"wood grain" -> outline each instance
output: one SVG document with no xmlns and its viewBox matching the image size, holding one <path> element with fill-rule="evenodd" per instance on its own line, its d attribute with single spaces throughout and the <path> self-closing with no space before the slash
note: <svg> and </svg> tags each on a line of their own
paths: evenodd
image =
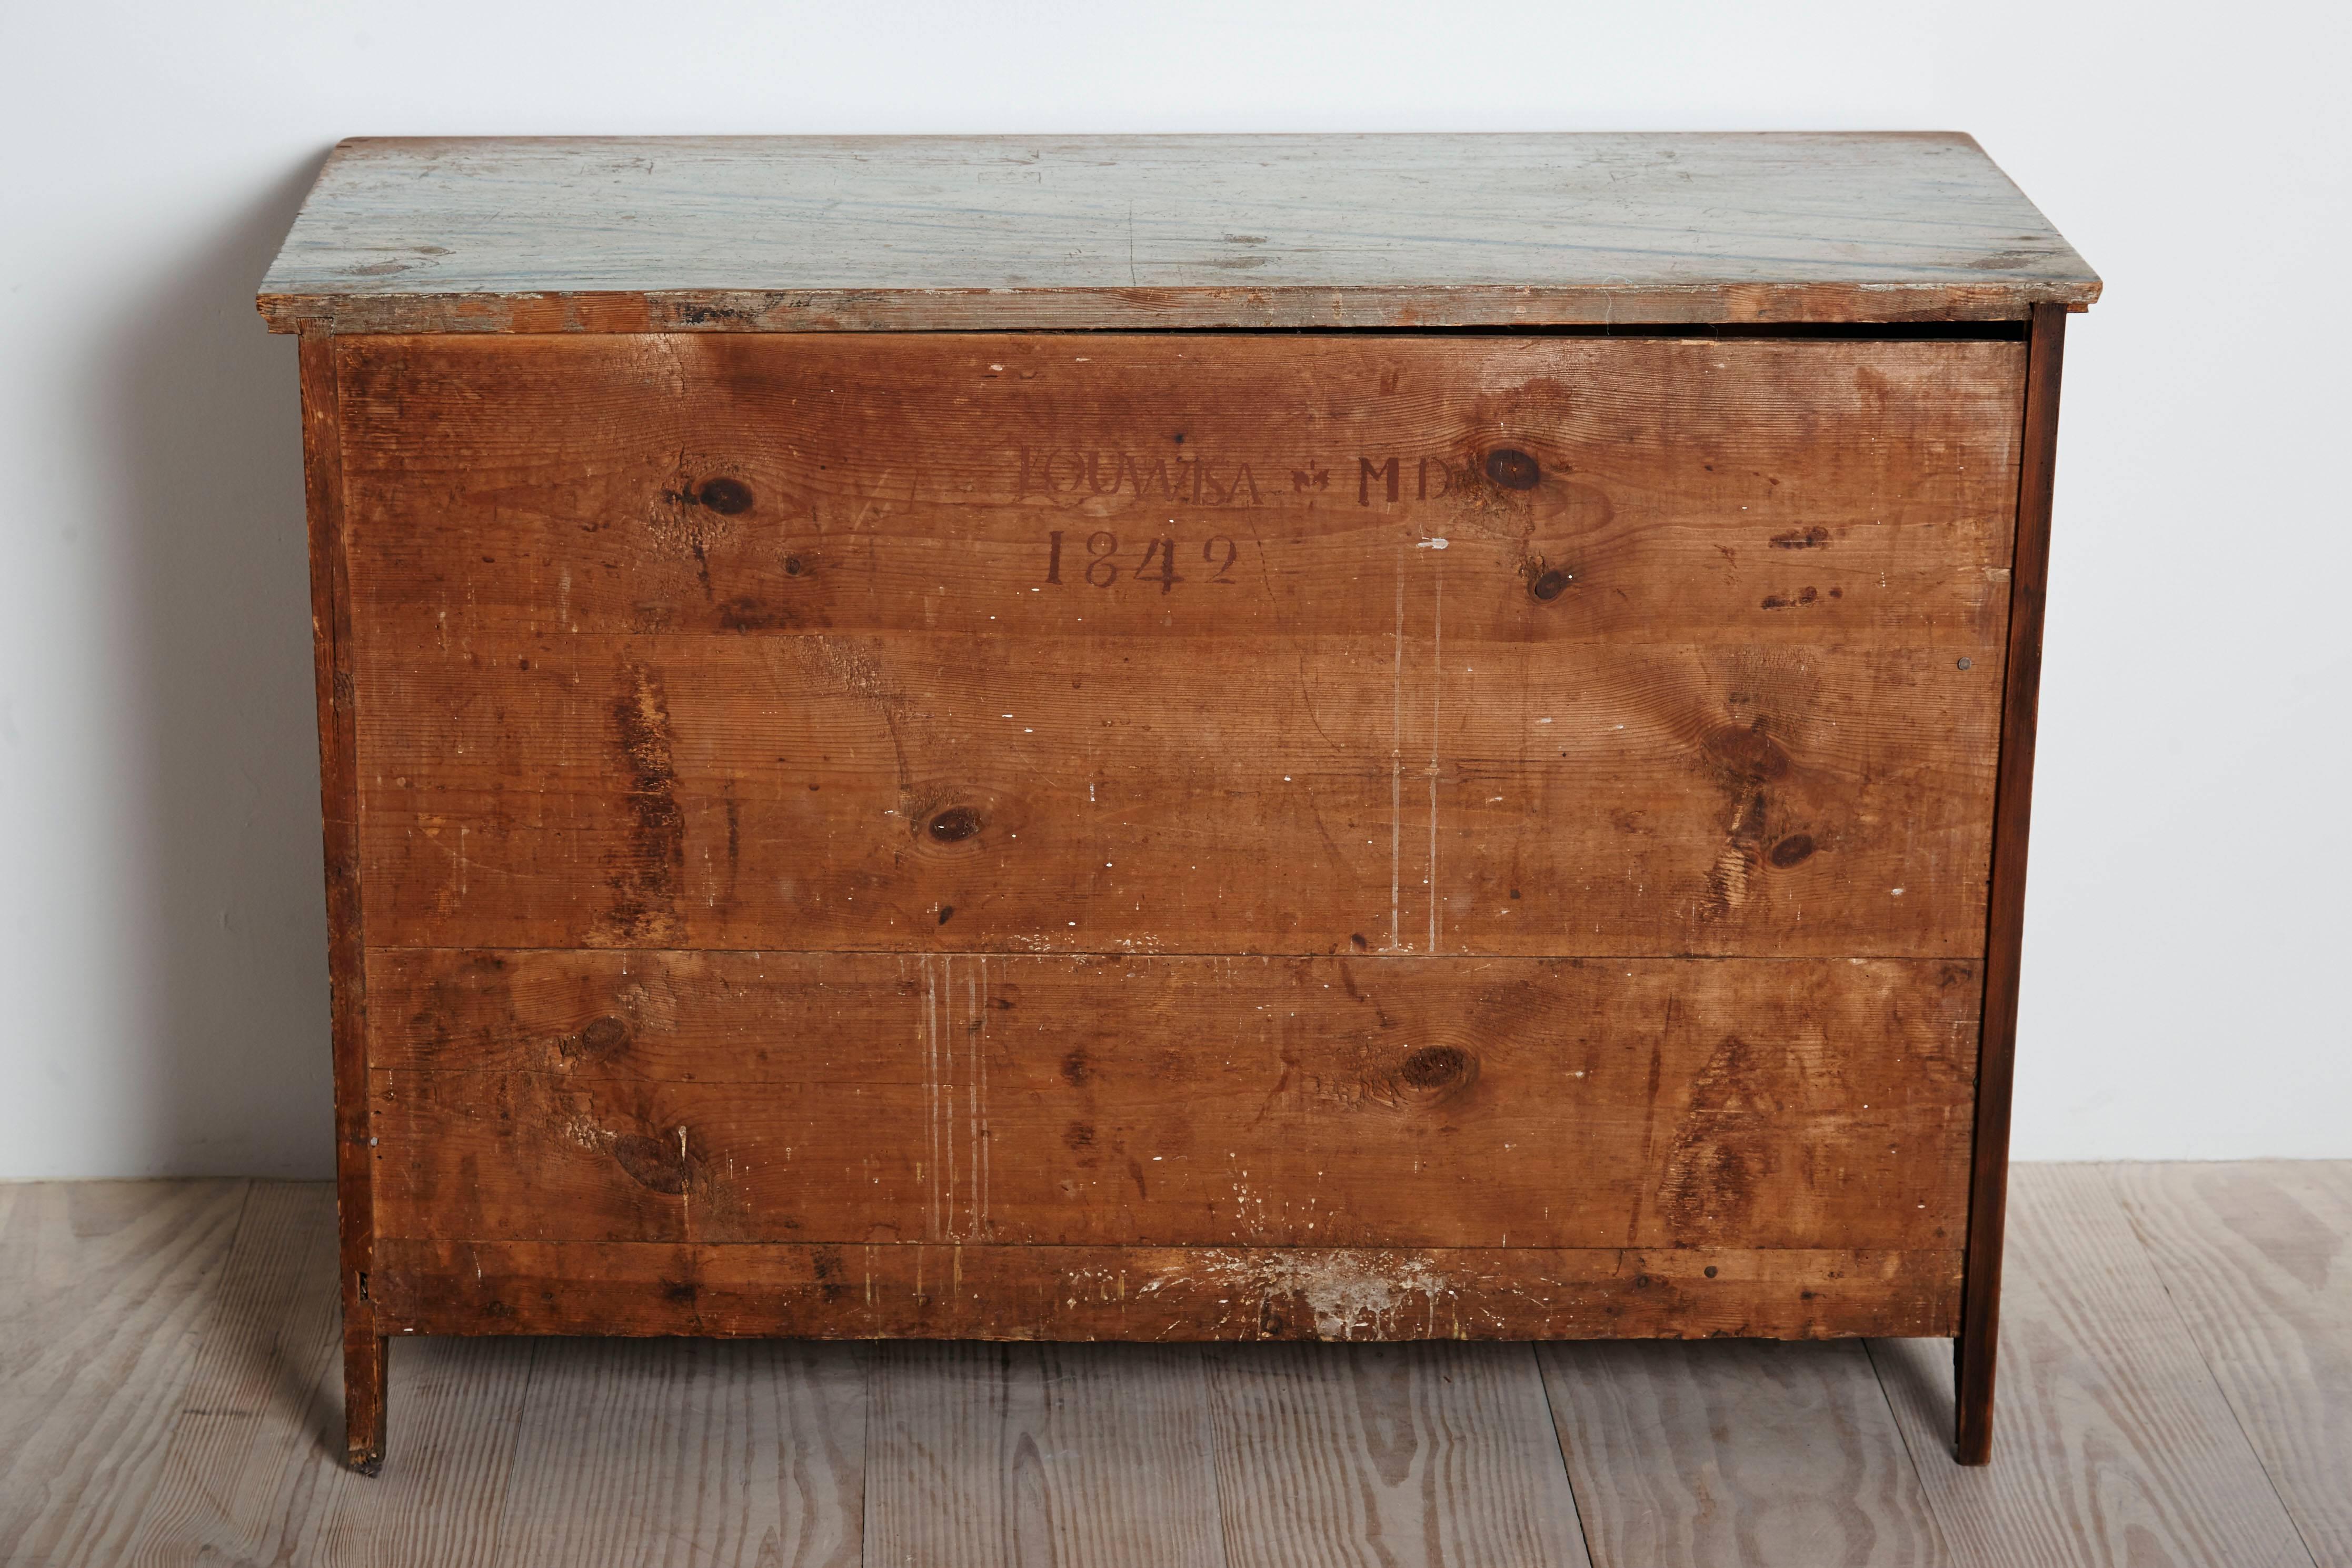
<svg viewBox="0 0 2352 1568">
<path fill-rule="evenodd" d="M 228 1245 L 220 1197 L 242 1184 L 0 1185 L 0 1563 L 251 1562 L 434 1568 L 523 1559 L 545 1514 L 514 1490 L 517 1447 L 530 1430 L 529 1485 L 560 1491 L 615 1552 L 683 1552 L 661 1528 L 691 1516 L 709 1547 L 732 1526 L 698 1511 L 745 1487 L 740 1424 L 680 1449 L 667 1510 L 649 1510 L 630 1412 L 678 1411 L 660 1391 L 714 1391 L 712 1346 L 406 1339 L 393 1360 L 395 1450 L 380 1479 L 341 1467 L 334 1211 L 327 1186 L 255 1184 Z M 2272 1564 L 2294 1534 L 2268 1493 L 2274 1481 L 2307 1530 L 2328 1518 L 2331 1449 L 2333 1313 L 2352 1216 L 2352 1167 L 2325 1164 L 2190 1167 L 2019 1167 L 2002 1443 L 1990 1470 L 1958 1471 L 1942 1457 L 1952 1389 L 1942 1345 L 1874 1343 L 1948 1550 L 1937 1561 L 1974 1564 Z M 1143 1386 L 1143 1419 L 1120 1415 L 1137 1347 L 1104 1347 L 1074 1376 L 1066 1348 L 1016 1347 L 1037 1375 L 997 1376 L 982 1346 L 887 1347 L 906 1438 L 867 1448 L 868 1489 L 947 1537 L 926 1488 L 946 1479 L 1035 1500 L 1026 1479 L 1051 1464 L 1061 1480 L 1115 1456 L 1129 1503 L 1154 1521 L 1168 1558 L 1134 1546 L 1124 1561 L 1190 1563 L 1202 1532 L 1223 1532 L 1233 1561 L 1412 1562 L 1542 1527 L 1537 1502 L 1576 1528 L 1558 1500 L 1559 1450 L 1525 1440 L 1519 1406 L 1544 1397 L 1534 1363 L 1517 1346 L 1465 1367 L 1460 1345 L 1330 1347 L 1344 1358 L 1217 1347 L 1215 1376 L 1244 1419 L 1222 1465 L 1239 1484 L 1205 1502 L 1195 1448 L 1164 1443 L 1168 1378 Z M 1548 1348 L 1584 1527 L 1603 1568 L 1648 1540 L 1727 1542 L 1713 1556 L 1668 1549 L 1648 1561 L 1766 1562 L 1793 1542 L 1799 1563 L 1833 1563 L 1868 1520 L 1874 1562 L 1921 1561 L 1915 1515 L 1900 1505 L 1897 1444 L 1873 1438 L 1848 1347 L 1707 1343 Z M 1093 1480 L 1056 1497 L 1076 1533 L 1053 1538 L 1070 1562 L 1110 1539 L 1118 1519 L 1085 1509 Z M 1135 1447 L 1064 1440 L 1066 1433 L 1144 1429 L 1159 1434 L 1168 1484 L 1135 1491 Z M 694 1561 L 760 1563 L 760 1542 L 737 1530 Z M 180 1291 L 190 1258 L 218 1244 L 215 1291 Z M 2231 1396 L 2225 1409 L 2176 1317 L 2177 1304 Z M 1454 1552 L 1451 1562 L 1546 1562 L 1530 1549 Z M 961 1410 L 964 1437 L 940 1442 L 928 1410 Z M 822 1470 L 774 1482 L 780 1513 L 793 1485 L 826 1486 Z M 2342 1560 L 2323 1533 L 2294 1564 Z M 1033 1435 L 1038 1460 L 988 1469 Z M 2270 1475 L 2228 1441 L 2241 1421 Z M 553 1412 L 614 1423 L 566 1432 Z M 857 1423 L 845 1409 L 830 1422 L 837 1441 Z M 48 1526 L 79 1510 L 71 1540 Z M 1633 1458 L 1598 1482 L 1586 1469 Z"/>
<path fill-rule="evenodd" d="M 1341 1340 L 1696 1337 L 1823 1338 L 1886 1332 L 1949 1335 L 1956 1326 L 1958 1251 L 1873 1252 L 1817 1249 L 1269 1249 L 442 1241 L 380 1239 L 375 1291 L 383 1321 L 422 1334 L 547 1333 L 1028 1340 L 1322 1339 Z"/>
<path fill-rule="evenodd" d="M 371 870 L 369 929 L 375 945 L 1286 953 L 1370 951 L 1568 955 L 1791 954 L 1972 957 L 1982 946 L 1996 687 L 1938 651 L 1590 649 L 1534 664 L 1517 650 L 1465 653 L 1495 692 L 1464 680 L 1449 704 L 1398 690 L 1391 649 L 1362 643 L 1301 649 L 1313 675 L 1253 685 L 1176 645 L 1141 645 L 1105 664 L 1087 652 L 940 638 L 872 643 L 794 639 L 525 643 L 374 664 L 363 680 L 363 851 Z"/>
<path fill-rule="evenodd" d="M 2322 1565 L 2352 1563 L 2352 1188 L 2340 1166 L 2317 1162 L 2122 1166 L 2109 1171 L 2132 1225 L 2313 1558 Z"/>
<path fill-rule="evenodd" d="M 1582 1568 L 1588 1561 L 1559 1449 L 1526 1346 L 1517 1345 L 1219 1346 L 1202 1353 L 1209 1376 L 1226 1561 L 1238 1568 L 1351 1568 L 1358 1564 L 1520 1564 Z"/>
<path fill-rule="evenodd" d="M 370 939 L 383 945 L 1139 950 L 1971 955 L 1980 949 L 2020 359 L 2016 343 L 1678 343 L 1117 337 L 1072 356 L 1066 339 L 778 340 L 373 341 L 344 350 Z M 1239 493 L 1264 507 L 1171 501 L 1139 476 L 1191 468 Z"/>
<path fill-rule="evenodd" d="M 169 1428 L 158 1479 L 120 1561 L 142 1568 L 170 1568 L 194 1562 L 258 1563 L 299 1561 L 311 1549 L 325 1501 L 345 1483 L 331 1458 L 343 1448 L 331 1377 L 341 1370 L 341 1327 L 334 1192 L 325 1184 L 253 1183 L 204 1329 L 184 1399 Z"/>
<path fill-rule="evenodd" d="M 152 1427 L 162 1461 L 144 1506 L 123 1510 L 118 1546 L 88 1561 L 152 1568 L 206 1562 L 334 1564 L 336 1568 L 417 1568 L 418 1564 L 487 1564 L 492 1560 L 530 1370 L 532 1343 L 520 1340 L 407 1341 L 392 1359 L 390 1392 L 401 1448 L 388 1472 L 368 1476 L 347 1468 L 334 1192 L 325 1185 L 256 1183 L 239 1225 L 184 1392 L 174 1413 Z M 118 1315 L 100 1314 L 100 1332 L 127 1333 Z"/>
<path fill-rule="evenodd" d="M 1671 1563 L 1823 1568 L 1889 1568 L 1953 1563 L 1864 1347 L 1850 1342 L 1811 1346 L 1729 1342 L 1685 1346 L 1603 1343 L 1536 1347 L 1587 1540 L 1598 1568 L 1635 1568 Z"/>
<path fill-rule="evenodd" d="M 371 649 L 440 648 L 492 635 L 676 632 L 979 634 L 1082 643 L 1394 636 L 1400 573 L 1419 640 L 1442 574 L 1447 642 L 1947 645 L 1996 661 L 2006 613 L 2025 344 L 2017 341 L 974 334 L 481 339 L 370 336 L 339 340 L 356 622 Z"/>
<path fill-rule="evenodd" d="M 338 1178 L 348 1459 L 364 1471 L 382 1465 L 385 1431 L 386 1349 L 373 1321 L 364 1286 L 372 1243 L 365 1055 L 364 927 L 362 907 L 363 841 L 355 711 L 357 683 L 342 461 L 344 440 L 336 347 L 331 334 L 312 329 L 299 339 L 304 452 L 319 744 L 335 1098 L 335 1155 Z"/>
<path fill-rule="evenodd" d="M 1207 1393 L 1195 1353 L 1166 1347 L 898 1344 L 877 1347 L 866 1493 L 868 1561 L 939 1568 L 995 1568 L 1001 1564 L 1052 1564 L 1058 1568 L 1218 1568 L 1226 1561 L 1218 1532 L 1219 1498 L 1211 1461 Z"/>
<path fill-rule="evenodd" d="M 379 1236 L 456 1240 L 940 1242 L 1183 1246 L 1952 1248 L 1965 1185 L 1977 972 L 1966 964 L 1914 961 L 1210 959 L 399 951 L 374 957 L 383 993 L 371 1082 Z"/>
<path fill-rule="evenodd" d="M 1984 1005 L 1969 1207 L 1969 1277 L 1956 1357 L 1958 1383 L 1955 1453 L 1964 1466 L 1986 1463 L 1991 1443 L 2019 983 L 2021 963 L 2029 841 L 2063 344 L 2064 311 L 2038 305 L 2032 313 L 2024 410 L 2024 459 L 2021 471 L 2000 735 L 2000 766 L 1995 798 L 1984 977 Z"/>
<path fill-rule="evenodd" d="M 0 1563 L 53 1567 L 118 1563 L 135 1519 L 157 1483 L 167 1437 L 195 1369 L 198 1332 L 209 1314 L 248 1190 L 246 1182 L 200 1181 L 0 1185 Z"/>
<path fill-rule="evenodd" d="M 667 1344 L 546 1339 L 533 1347 L 513 1472 L 491 1562 L 502 1568 L 551 1564 L 628 1568 L 682 1568 L 711 1562 L 812 1568 L 855 1568 L 860 1562 L 866 1479 L 867 1386 L 862 1350 L 848 1346 L 761 1343 Z"/>
<path fill-rule="evenodd" d="M 1953 1405 L 1952 1364 L 1945 1345 L 1874 1338 L 1870 1349 L 1945 1538 L 1961 1562 L 1990 1568 L 2050 1568 L 2050 1564 L 2158 1563 L 2189 1568 L 2314 1568 L 2309 1553 L 2167 1295 L 2164 1283 L 2100 1173 L 2075 1166 L 2020 1166 L 2012 1173 L 2008 1195 L 2012 1212 L 2003 1289 L 2003 1436 L 1982 1471 L 1945 1463 Z"/>
<path fill-rule="evenodd" d="M 277 329 L 324 320 L 341 331 L 828 330 L 853 329 L 1531 326 L 1561 322 L 1867 320 L 2019 316 L 2036 299 L 2087 305 L 2099 281 L 1969 137 L 1948 133 L 1029 138 L 363 139 L 337 148 L 259 291 L 262 312 Z"/>
</svg>

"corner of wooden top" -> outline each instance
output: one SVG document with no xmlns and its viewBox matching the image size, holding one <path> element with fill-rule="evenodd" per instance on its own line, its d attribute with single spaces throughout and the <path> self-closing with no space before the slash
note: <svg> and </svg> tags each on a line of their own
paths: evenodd
<svg viewBox="0 0 2352 1568">
<path fill-rule="evenodd" d="M 309 325 L 299 299 L 289 296 L 263 293 L 257 296 L 256 306 L 269 332 L 280 334 L 299 334 Z"/>
</svg>

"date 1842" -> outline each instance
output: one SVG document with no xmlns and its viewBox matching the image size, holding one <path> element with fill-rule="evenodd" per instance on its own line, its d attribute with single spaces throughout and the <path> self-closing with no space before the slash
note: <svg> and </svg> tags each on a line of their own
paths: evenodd
<svg viewBox="0 0 2352 1568">
<path fill-rule="evenodd" d="M 1099 589 L 1110 589 L 1126 571 L 1131 580 L 1156 582 L 1163 595 L 1187 580 L 1231 585 L 1230 570 L 1237 559 L 1238 546 L 1233 539 L 1219 535 L 1202 542 L 1200 569 L 1190 578 L 1178 570 L 1178 541 L 1166 536 L 1145 539 L 1140 559 L 1130 570 L 1120 558 L 1120 540 L 1109 531 L 1096 531 L 1084 539 L 1085 561 L 1081 573 L 1086 583 Z M 1066 531 L 1049 531 L 1045 582 L 1062 585 Z"/>
</svg>

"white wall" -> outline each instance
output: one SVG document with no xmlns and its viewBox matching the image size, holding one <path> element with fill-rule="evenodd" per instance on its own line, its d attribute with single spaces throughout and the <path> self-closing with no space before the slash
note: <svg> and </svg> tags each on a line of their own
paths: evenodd
<svg viewBox="0 0 2352 1568">
<path fill-rule="evenodd" d="M 2108 278 L 2109 300 L 2071 327 L 2021 1033 L 2017 1152 L 2033 1157 L 2352 1156 L 2352 1030 L 2343 1000 L 2352 782 L 2352 541 L 2343 478 L 2351 352 L 2338 277 L 2352 245 L 2352 37 L 2343 5 L 1871 1 L 1223 5 L 689 4 L 676 0 L 390 0 L 362 8 L 234 0 L 203 5 L 23 0 L 0 8 L 0 144 L 8 148 L 0 305 L 0 1176 L 328 1171 L 330 1081 L 294 352 L 253 315 L 252 289 L 326 147 L 352 133 L 1229 130 L 1958 128 L 1973 131 Z"/>
</svg>

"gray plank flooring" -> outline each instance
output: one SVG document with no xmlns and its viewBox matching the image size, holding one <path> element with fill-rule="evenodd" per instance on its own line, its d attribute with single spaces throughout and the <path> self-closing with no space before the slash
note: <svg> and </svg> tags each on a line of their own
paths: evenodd
<svg viewBox="0 0 2352 1568">
<path fill-rule="evenodd" d="M 1995 1463 L 1967 1471 L 1949 1461 L 1950 1359 L 1947 1343 L 1114 1346 L 415 1340 L 393 1347 L 391 1457 L 382 1478 L 358 1478 L 335 1462 L 340 1402 L 332 1191 L 323 1186 L 224 1182 L 0 1185 L 0 1568 L 93 1564 L 481 1565 L 1120 1564 L 1122 1568 L 1712 1564 L 2352 1567 L 2352 1163 L 2018 1167 L 2012 1201 Z"/>
<path fill-rule="evenodd" d="M 2213 1568 L 2313 1568 L 2287 1514 L 2097 1166 L 2018 1167 L 2011 1183 L 1993 1463 L 1971 1471 L 1948 1463 L 1950 1354 L 1940 1342 L 1873 1342 L 1871 1353 L 1956 1561 L 1992 1568 L 2044 1568 L 2053 1563 L 2210 1565 Z"/>
</svg>

